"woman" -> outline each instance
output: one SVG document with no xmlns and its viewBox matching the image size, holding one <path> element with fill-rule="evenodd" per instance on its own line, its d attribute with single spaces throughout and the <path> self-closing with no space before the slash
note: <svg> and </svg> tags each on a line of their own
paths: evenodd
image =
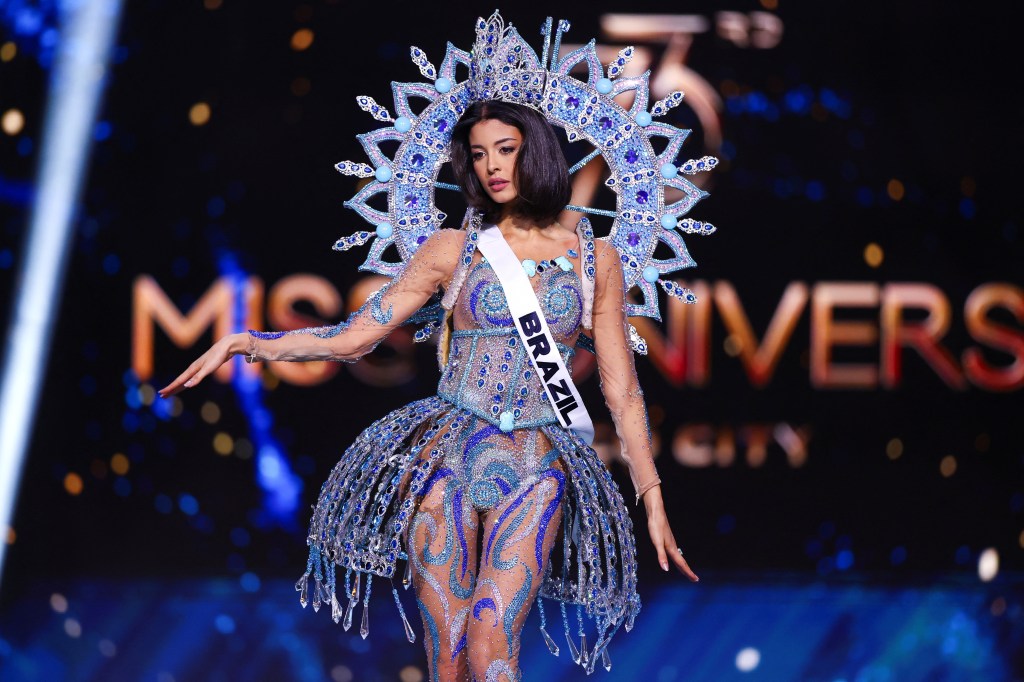
<svg viewBox="0 0 1024 682">
<path fill-rule="evenodd" d="M 631 527 L 619 493 L 593 451 L 577 435 L 559 424 L 513 325 L 501 284 L 476 247 L 477 227 L 464 230 L 440 230 L 423 243 L 400 277 L 341 325 L 270 334 L 255 332 L 225 336 L 160 393 L 165 397 L 197 384 L 236 354 L 262 360 L 355 362 L 444 288 L 451 332 L 441 345 L 443 366 L 438 395 L 400 409 L 368 428 L 348 450 L 322 489 L 310 532 L 311 558 L 300 588 L 312 570 L 315 576 L 314 605 L 331 599 L 337 620 L 341 611 L 330 585 L 336 565 L 346 569 L 347 624 L 360 594 L 360 574 L 391 577 L 396 560 L 407 557 L 423 621 L 431 680 L 517 680 L 520 631 L 537 594 L 562 602 L 581 604 L 599 625 L 593 651 L 588 648 L 579 611 L 580 650 L 565 621 L 567 639 L 576 662 L 605 657 L 610 635 L 624 622 L 629 629 L 638 609 Z M 659 480 L 653 463 L 646 412 L 627 338 L 622 266 L 614 247 L 595 240 L 583 223 L 574 231 L 555 221 L 571 195 L 566 164 L 552 127 L 534 109 L 494 100 L 472 103 L 452 133 L 452 165 L 468 204 L 486 220 L 482 230 L 497 230 L 523 264 L 566 365 L 584 328 L 591 329 L 602 386 L 636 493 L 647 511 L 648 531 L 664 571 L 671 562 L 694 582 L 698 580 L 679 550 L 666 517 Z M 596 272 L 588 287 L 581 262 L 592 254 Z M 371 582 L 366 580 L 363 631 Z M 544 629 L 549 648 L 558 650 Z"/>
</svg>

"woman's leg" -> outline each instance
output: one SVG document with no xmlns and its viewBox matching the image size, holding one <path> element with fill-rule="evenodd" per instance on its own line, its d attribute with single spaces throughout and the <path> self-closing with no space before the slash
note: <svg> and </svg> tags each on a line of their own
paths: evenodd
<svg viewBox="0 0 1024 682">
<path fill-rule="evenodd" d="M 520 682 L 518 663 L 521 631 L 541 585 L 562 519 L 562 500 L 565 484 L 564 468 L 557 460 L 536 482 L 511 492 L 493 509 L 487 512 L 483 522 L 481 567 L 472 601 L 468 630 L 469 665 L 475 682 Z"/>
<path fill-rule="evenodd" d="M 450 469 L 443 466 L 433 473 L 424 486 L 424 492 L 417 512 L 413 518 L 409 536 L 409 552 L 413 565 L 413 581 L 423 624 L 430 682 L 470 682 L 467 653 L 466 624 L 476 577 L 477 516 L 465 499 L 464 490 Z"/>
</svg>

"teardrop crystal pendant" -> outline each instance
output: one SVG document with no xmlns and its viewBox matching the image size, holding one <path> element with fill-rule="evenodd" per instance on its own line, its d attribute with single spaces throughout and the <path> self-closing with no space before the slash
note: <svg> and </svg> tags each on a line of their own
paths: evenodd
<svg viewBox="0 0 1024 682">
<path fill-rule="evenodd" d="M 312 604 L 314 612 L 318 612 L 322 602 L 321 597 L 322 592 L 321 587 L 321 581 L 318 577 L 314 582 L 314 587 L 313 591 Z"/>
<path fill-rule="evenodd" d="M 401 615 L 407 639 L 411 643 L 415 643 L 416 639 L 416 635 L 403 610 Z"/>
<path fill-rule="evenodd" d="M 360 591 L 361 573 L 357 572 L 353 585 L 351 595 L 351 599 L 358 601 L 360 595 Z"/>
<path fill-rule="evenodd" d="M 308 603 L 307 589 L 308 583 L 308 576 L 305 576 L 296 584 L 299 591 L 299 600 L 302 607 L 305 608 Z"/>
<path fill-rule="evenodd" d="M 331 595 L 332 618 L 335 623 L 339 623 L 343 615 L 343 611 L 341 606 L 335 594 Z"/>
<path fill-rule="evenodd" d="M 571 636 L 567 634 L 567 640 L 569 647 L 570 652 L 574 663 L 579 664 L 581 660 L 580 653 L 577 649 L 575 644 Z"/>
<path fill-rule="evenodd" d="M 602 664 L 606 671 L 610 671 L 612 666 L 611 660 L 609 655 L 607 645 L 601 653 Z"/>
<path fill-rule="evenodd" d="M 544 640 L 549 650 L 554 656 L 558 656 L 560 651 L 559 648 L 547 632 L 545 628 L 541 627 L 540 630 L 542 634 Z"/>
<path fill-rule="evenodd" d="M 406 562 L 402 581 L 404 589 L 408 590 L 411 585 L 412 573 L 412 564 L 411 559 Z"/>
<path fill-rule="evenodd" d="M 368 619 L 368 603 L 364 603 L 362 615 L 361 620 L 361 624 L 359 632 L 361 636 L 364 640 L 368 637 L 369 632 Z"/>
<path fill-rule="evenodd" d="M 295 586 L 295 591 L 301 591 L 306 583 L 308 579 L 308 573 L 302 576 L 296 581 Z"/>
<path fill-rule="evenodd" d="M 344 630 L 347 631 L 351 628 L 355 601 L 350 599 L 346 607 L 344 618 L 343 625 Z"/>
<path fill-rule="evenodd" d="M 580 665 L 586 667 L 589 660 L 589 651 L 585 634 L 581 635 L 580 656 Z"/>
</svg>

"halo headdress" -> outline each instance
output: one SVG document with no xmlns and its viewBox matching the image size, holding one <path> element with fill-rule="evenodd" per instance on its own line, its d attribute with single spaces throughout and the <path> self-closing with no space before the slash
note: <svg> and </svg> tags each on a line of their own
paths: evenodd
<svg viewBox="0 0 1024 682">
<path fill-rule="evenodd" d="M 683 177 L 714 168 L 718 160 L 707 156 L 677 164 L 680 148 L 691 131 L 653 120 L 681 103 L 684 94 L 676 91 L 649 107 L 649 72 L 637 77 L 621 77 L 635 49 L 627 46 L 605 69 L 599 61 L 594 40 L 559 59 L 560 43 L 570 23 L 561 19 L 555 28 L 550 17 L 542 27 L 543 51 L 540 57 L 496 11 L 489 19 L 477 19 L 476 41 L 470 54 L 450 44 L 438 70 L 419 47 L 411 47 L 411 58 L 427 82 L 391 83 L 396 117 L 367 95 L 356 98 L 360 107 L 386 126 L 357 137 L 372 163 L 340 162 L 335 167 L 343 174 L 373 179 L 345 204 L 375 227 L 338 239 L 333 248 L 342 251 L 372 241 L 370 252 L 360 269 L 395 277 L 430 234 L 439 229 L 446 216 L 435 206 L 434 190 L 459 190 L 456 186 L 438 181 L 438 174 L 449 157 L 452 128 L 473 101 L 497 99 L 532 107 L 564 130 L 570 142 L 588 141 L 595 149 L 569 169 L 572 174 L 600 155 L 611 173 L 605 183 L 616 195 L 616 211 L 569 205 L 566 209 L 615 218 L 606 240 L 619 250 L 627 289 L 639 288 L 642 301 L 628 304 L 627 315 L 660 319 L 657 285 L 689 304 L 697 298 L 664 275 L 695 265 L 680 234 L 711 234 L 716 228 L 709 223 L 683 217 L 706 193 Z M 411 321 L 430 321 L 415 337 L 424 341 L 436 328 L 436 304 L 413 317 Z M 613 99 L 627 90 L 636 93 L 628 110 Z M 583 62 L 589 70 L 586 82 L 569 75 L 572 69 Z M 369 206 L 371 198 L 387 193 L 387 212 Z M 400 146 L 392 159 L 382 152 L 380 144 L 396 140 Z M 666 205 L 665 191 L 669 186 L 682 192 L 681 199 Z M 459 63 L 469 67 L 469 78 L 458 83 L 455 73 Z M 426 99 L 428 105 L 417 115 L 409 102 L 414 98 Z M 660 242 L 674 255 L 660 260 L 653 255 Z M 656 153 L 650 141 L 657 136 L 666 139 L 664 151 Z M 400 261 L 384 261 L 384 252 L 394 244 Z"/>
</svg>

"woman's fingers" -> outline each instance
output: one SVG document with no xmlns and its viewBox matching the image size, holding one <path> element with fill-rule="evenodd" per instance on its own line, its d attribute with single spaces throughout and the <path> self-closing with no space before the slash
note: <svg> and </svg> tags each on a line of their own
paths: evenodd
<svg viewBox="0 0 1024 682">
<path fill-rule="evenodd" d="M 179 392 L 185 388 L 189 388 L 195 386 L 205 376 L 201 373 L 204 365 L 201 359 L 192 363 L 188 368 L 173 381 L 159 391 L 161 397 L 166 398 Z"/>
<path fill-rule="evenodd" d="M 669 549 L 668 553 L 673 558 L 673 562 L 679 571 L 685 575 L 691 580 L 695 582 L 699 581 L 699 577 L 692 571 L 678 546 L 674 546 Z M 675 545 L 674 541 L 670 544 Z"/>
<path fill-rule="evenodd" d="M 656 518 L 649 519 L 649 534 L 658 555 L 659 564 L 664 571 L 669 571 L 669 557 L 679 571 L 688 577 L 691 581 L 698 582 L 699 578 L 688 565 L 668 525 L 667 518 Z"/>
</svg>

